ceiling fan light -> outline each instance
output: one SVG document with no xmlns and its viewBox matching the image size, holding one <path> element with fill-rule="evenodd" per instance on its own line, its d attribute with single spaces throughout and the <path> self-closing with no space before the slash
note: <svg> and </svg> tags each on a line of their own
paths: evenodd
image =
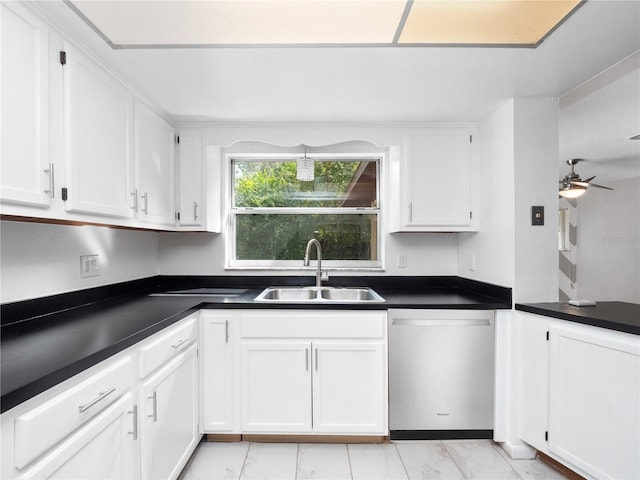
<svg viewBox="0 0 640 480">
<path fill-rule="evenodd" d="M 564 187 L 559 190 L 559 195 L 565 198 L 570 199 L 574 199 L 579 197 L 586 192 L 586 188 L 574 186 L 570 186 L 568 187 Z"/>
<path fill-rule="evenodd" d="M 296 162 L 297 169 L 296 174 L 297 180 L 302 181 L 314 181 L 314 160 L 305 156 L 303 158 L 298 158 Z"/>
</svg>

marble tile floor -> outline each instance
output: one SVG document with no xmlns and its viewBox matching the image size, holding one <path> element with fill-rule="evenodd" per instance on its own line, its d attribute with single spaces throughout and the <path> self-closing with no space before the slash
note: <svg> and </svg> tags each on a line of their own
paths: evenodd
<svg viewBox="0 0 640 480">
<path fill-rule="evenodd" d="M 475 479 L 500 480 L 504 479 L 539 480 L 558 480 L 567 478 L 539 460 L 513 460 L 496 444 L 489 440 L 452 440 L 448 441 L 404 441 L 387 444 L 311 444 L 279 443 L 201 443 L 194 454 L 190 463 L 180 476 L 180 480 L 341 480 L 345 479 L 362 480 L 384 480 Z"/>
</svg>

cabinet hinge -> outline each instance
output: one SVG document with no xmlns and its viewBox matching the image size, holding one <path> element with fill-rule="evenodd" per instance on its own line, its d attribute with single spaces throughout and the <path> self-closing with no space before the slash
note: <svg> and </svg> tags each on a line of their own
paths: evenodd
<svg viewBox="0 0 640 480">
<path fill-rule="evenodd" d="M 66 65 L 67 61 L 66 56 L 66 51 L 60 51 L 59 54 L 60 54 L 59 57 L 60 62 L 62 65 Z"/>
<path fill-rule="evenodd" d="M 175 137 L 175 143 L 178 144 L 180 143 L 180 138 L 177 134 Z"/>
<path fill-rule="evenodd" d="M 67 201 L 68 197 L 68 189 L 65 187 L 64 186 L 61 190 L 61 197 L 63 201 Z"/>
<path fill-rule="evenodd" d="M 549 341 L 549 331 L 547 331 L 546 334 L 546 340 Z"/>
<path fill-rule="evenodd" d="M 548 441 L 548 431 L 545 431 L 545 441 Z"/>
</svg>

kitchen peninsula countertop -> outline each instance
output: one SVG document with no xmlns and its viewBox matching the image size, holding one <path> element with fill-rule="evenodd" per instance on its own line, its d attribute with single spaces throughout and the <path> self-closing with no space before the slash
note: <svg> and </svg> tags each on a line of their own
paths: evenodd
<svg viewBox="0 0 640 480">
<path fill-rule="evenodd" d="M 584 306 L 580 307 L 571 305 L 567 302 L 536 303 L 528 304 L 516 304 L 514 309 L 526 312 L 574 322 L 632 334 L 640 335 L 640 304 L 621 302 L 598 302 L 593 306 Z"/>
<path fill-rule="evenodd" d="M 250 278 L 208 277 L 156 277 L 122 284 L 2 305 L 1 366 L 1 411 L 6 411 L 201 309 L 211 308 L 260 309 L 379 309 L 402 308 L 455 309 L 511 309 L 511 290 L 455 277 L 420 277 L 416 278 L 376 277 L 336 278 L 331 284 L 338 286 L 370 286 L 385 298 L 384 303 L 335 303 L 327 304 L 254 302 L 255 297 L 268 285 L 279 286 L 307 281 L 307 277 Z M 215 289 L 214 295 L 165 295 L 169 291 L 202 288 Z"/>
</svg>

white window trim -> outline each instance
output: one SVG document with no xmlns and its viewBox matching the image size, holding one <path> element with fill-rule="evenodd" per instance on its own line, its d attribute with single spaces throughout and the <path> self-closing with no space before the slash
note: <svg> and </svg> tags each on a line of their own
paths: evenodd
<svg viewBox="0 0 640 480">
<path fill-rule="evenodd" d="M 387 154 L 382 151 L 376 154 L 368 153 L 318 153 L 314 152 L 311 156 L 315 159 L 338 159 L 358 161 L 363 160 L 376 161 L 377 175 L 376 193 L 378 204 L 377 208 L 369 207 L 319 208 L 278 208 L 234 207 L 235 184 L 234 186 L 232 164 L 233 160 L 252 160 L 259 161 L 279 159 L 292 161 L 300 157 L 299 153 L 288 153 L 276 154 L 272 153 L 258 154 L 229 153 L 225 154 L 225 180 L 227 187 L 228 235 L 226 243 L 226 249 L 225 270 L 267 270 L 308 271 L 315 267 L 315 260 L 311 260 L 311 267 L 306 267 L 302 265 L 304 252 L 301 252 L 300 260 L 236 260 L 236 214 L 261 214 L 277 212 L 281 214 L 319 213 L 324 214 L 372 214 L 377 216 L 376 228 L 377 242 L 377 260 L 322 260 L 322 270 L 343 271 L 384 271 L 384 264 L 383 260 L 384 244 L 382 236 L 383 209 L 382 190 L 383 181 L 382 174 L 384 160 Z"/>
</svg>

